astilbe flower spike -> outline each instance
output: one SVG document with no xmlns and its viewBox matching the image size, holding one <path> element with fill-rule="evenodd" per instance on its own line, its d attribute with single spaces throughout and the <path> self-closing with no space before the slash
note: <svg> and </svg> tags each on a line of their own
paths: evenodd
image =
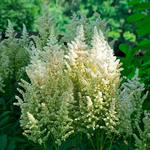
<svg viewBox="0 0 150 150">
<path fill-rule="evenodd" d="M 118 85 L 119 87 L 120 77 L 120 71 L 119 66 L 120 66 L 119 62 L 113 54 L 113 51 L 105 40 L 103 34 L 98 31 L 96 27 L 94 29 L 94 33 L 92 43 L 92 48 L 86 45 L 85 42 L 83 26 L 81 25 L 78 29 L 81 36 L 78 36 L 70 43 L 68 45 L 69 52 L 66 58 L 70 58 L 67 65 L 69 69 L 69 74 L 74 86 L 74 105 L 72 109 L 72 115 L 74 122 L 74 128 L 78 131 L 84 132 L 89 135 L 92 135 L 93 131 L 99 128 L 103 128 L 110 133 L 110 131 L 115 132 L 115 126 L 117 125 L 118 119 L 116 109 L 116 104 L 117 100 L 116 95 Z"/>
<path fill-rule="evenodd" d="M 143 112 L 142 106 L 144 101 L 146 98 L 148 94 L 148 91 L 147 93 L 143 95 L 144 90 L 144 84 L 142 83 L 140 83 L 140 79 L 138 77 L 138 70 L 137 70 L 135 75 L 130 81 L 129 79 L 121 85 L 120 89 L 119 90 L 119 109 L 120 121 L 119 132 L 125 134 L 123 135 L 129 136 L 133 135 L 133 131 L 136 127 L 138 123 L 139 124 L 141 120 L 141 115 Z"/>
<path fill-rule="evenodd" d="M 65 66 L 63 63 L 63 52 L 51 41 L 48 41 L 48 43 L 44 50 L 40 52 L 37 50 L 31 58 L 31 64 L 27 66 L 26 71 L 30 79 L 31 83 L 27 83 L 27 82 L 23 80 L 20 85 L 25 89 L 25 92 L 19 89 L 18 90 L 23 96 L 23 102 L 19 97 L 15 97 L 19 100 L 18 101 L 17 105 L 20 105 L 22 114 L 20 122 L 22 127 L 24 130 L 24 134 L 30 139 L 40 144 L 44 144 L 50 140 L 54 141 L 58 146 L 63 141 L 73 132 L 72 124 L 72 120 L 69 116 L 68 108 L 69 103 L 71 102 L 73 98 L 72 88 L 72 83 L 67 74 L 64 70 Z M 51 46 L 49 43 L 53 43 Z"/>
</svg>

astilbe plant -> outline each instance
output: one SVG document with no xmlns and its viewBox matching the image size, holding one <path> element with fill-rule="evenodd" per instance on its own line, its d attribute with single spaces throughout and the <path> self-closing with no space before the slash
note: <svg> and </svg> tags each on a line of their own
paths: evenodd
<svg viewBox="0 0 150 150">
<path fill-rule="evenodd" d="M 117 89 L 119 85 L 120 79 L 119 81 L 120 76 L 119 67 L 120 66 L 119 62 L 113 54 L 113 50 L 109 47 L 108 43 L 104 39 L 104 37 L 102 33 L 98 31 L 96 27 L 94 29 L 94 34 L 91 46 L 88 47 L 85 42 L 83 26 L 80 26 L 77 33 L 78 33 L 77 37 L 72 42 L 68 44 L 69 52 L 67 56 L 66 56 L 69 75 L 73 83 L 74 87 L 74 99 L 75 103 L 71 111 L 74 122 L 74 127 L 77 131 L 87 133 L 90 137 L 96 129 L 106 129 L 109 133 L 110 131 L 115 132 L 115 128 L 118 123 L 118 119 L 116 107 L 117 103 Z"/>
<path fill-rule="evenodd" d="M 16 34 L 13 28 L 12 22 L 8 21 L 8 27 L 6 31 L 6 35 L 7 39 L 2 40 L 0 43 L 0 65 L 1 63 L 0 70 L 0 92 L 4 92 L 4 87 L 8 92 L 8 89 L 11 90 L 14 88 L 13 81 L 15 82 L 20 80 L 20 79 L 24 73 L 24 68 L 27 64 L 29 59 L 27 50 L 26 49 L 27 46 L 28 48 L 29 40 L 25 25 L 23 25 L 23 30 L 22 35 L 19 40 L 17 37 L 16 39 Z"/>
<path fill-rule="evenodd" d="M 135 134 L 133 135 L 135 139 L 135 145 L 137 150 L 146 150 L 150 149 L 150 112 L 146 111 L 144 113 L 145 117 L 143 119 L 144 126 L 144 130 L 142 132 L 142 130 L 137 123 L 137 128 L 139 133 L 139 137 Z"/>
<path fill-rule="evenodd" d="M 47 46 L 44 47 L 43 51 L 34 53 L 31 59 L 31 63 L 26 69 L 27 74 L 32 82 L 28 83 L 23 80 L 21 86 L 25 89 L 25 93 L 21 90 L 18 89 L 23 96 L 24 102 L 18 97 L 18 103 L 21 108 L 22 114 L 20 123 L 24 130 L 24 134 L 30 139 L 40 144 L 44 144 L 50 140 L 55 141 L 59 146 L 61 143 L 61 141 L 65 140 L 73 131 L 72 125 L 72 120 L 68 114 L 68 107 L 69 103 L 73 100 L 73 87 L 72 83 L 67 74 L 64 70 L 65 66 L 63 59 L 63 53 L 58 45 L 53 42 L 49 39 Z M 50 43 L 54 43 L 50 45 Z"/>
<path fill-rule="evenodd" d="M 58 41 L 52 36 L 49 37 L 47 44 L 41 50 L 34 48 L 31 57 L 31 63 L 27 66 L 26 71 L 31 83 L 22 80 L 19 91 L 22 95 L 22 99 L 17 96 L 18 102 L 16 104 L 20 106 L 22 112 L 20 122 L 26 136 L 33 141 L 43 145 L 52 141 L 56 143 L 58 148 L 69 136 L 80 133 L 87 135 L 90 140 L 98 132 L 102 135 L 102 131 L 107 135 L 118 135 L 122 136 L 126 132 L 127 137 L 133 135 L 134 130 L 140 122 L 142 111 L 142 103 L 146 96 L 143 96 L 144 86 L 139 80 L 136 75 L 133 79 L 125 82 L 121 85 L 120 73 L 121 69 L 119 61 L 114 55 L 112 50 L 105 39 L 101 31 L 98 31 L 96 27 L 94 27 L 93 37 L 90 45 L 87 45 L 85 40 L 83 27 L 82 25 L 77 28 L 77 35 L 73 41 L 68 44 L 68 51 L 65 55 L 63 52 L 63 47 L 59 46 Z"/>
<path fill-rule="evenodd" d="M 140 83 L 140 79 L 138 77 L 138 71 L 137 69 L 135 76 L 130 80 L 128 80 L 121 85 L 119 93 L 120 101 L 119 100 L 119 105 L 120 111 L 119 109 L 120 117 L 120 121 L 119 132 L 124 134 L 127 137 L 133 135 L 133 130 L 135 130 L 138 123 L 139 124 L 141 121 L 141 116 L 143 112 L 142 106 L 145 99 L 146 99 L 148 92 L 147 93 L 143 95 L 144 89 L 144 84 L 142 83 Z"/>
</svg>

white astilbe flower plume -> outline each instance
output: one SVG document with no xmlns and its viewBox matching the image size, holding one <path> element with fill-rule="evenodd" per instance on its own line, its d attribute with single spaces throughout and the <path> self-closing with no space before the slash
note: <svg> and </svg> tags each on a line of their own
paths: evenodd
<svg viewBox="0 0 150 150">
<path fill-rule="evenodd" d="M 63 62 L 64 57 L 63 53 L 55 42 L 48 41 L 47 45 L 43 48 L 43 51 L 36 50 L 34 54 L 32 55 L 31 59 L 31 63 L 26 67 L 26 71 L 31 83 L 25 82 L 24 80 L 19 84 L 25 91 L 18 89 L 18 90 L 23 97 L 23 100 L 17 96 L 15 97 L 19 102 L 15 104 L 20 106 L 22 112 L 20 122 L 21 126 L 24 130 L 23 134 L 33 141 L 42 145 L 42 144 L 46 143 L 49 139 L 54 141 L 54 143 L 60 146 L 62 141 L 69 137 L 73 132 L 72 124 L 72 120 L 69 116 L 69 112 L 68 108 L 73 98 L 72 87 L 72 83 L 67 74 L 64 70 L 65 66 L 64 61 Z"/>
<path fill-rule="evenodd" d="M 102 31 L 97 29 L 97 27 L 94 27 L 94 32 L 93 36 L 92 45 L 91 55 L 94 60 L 95 60 L 99 67 L 99 71 L 98 69 L 100 75 L 103 76 L 104 80 L 103 78 L 104 82 L 105 82 L 109 84 L 111 82 L 115 83 L 112 85 L 118 84 L 120 75 L 120 64 L 118 59 L 114 56 L 113 49 L 112 50 L 108 43 L 105 39 L 103 34 Z"/>
<path fill-rule="evenodd" d="M 27 67 L 26 71 L 28 76 L 29 76 L 30 79 L 33 84 L 40 85 L 40 86 L 44 84 L 46 81 L 47 83 L 48 72 L 48 68 L 47 70 L 46 65 L 43 61 L 42 63 L 41 60 L 36 60 L 36 64 L 35 62 Z"/>
<path fill-rule="evenodd" d="M 72 43 L 68 43 L 68 47 L 69 51 L 67 57 L 66 55 L 67 60 L 68 58 L 70 62 L 72 64 L 74 64 L 75 60 L 79 57 L 77 56 L 84 54 L 82 53 L 86 53 L 86 51 L 85 51 L 87 47 L 87 45 L 85 43 L 85 39 L 83 25 L 79 25 L 81 26 L 77 27 L 77 32 L 76 32 L 77 34 L 74 40 L 72 41 L 70 42 Z"/>
<path fill-rule="evenodd" d="M 119 66 L 120 66 L 119 62 L 113 54 L 113 50 L 109 46 L 107 42 L 106 42 L 102 33 L 97 31 L 96 26 L 93 34 L 92 47 L 85 44 L 84 39 L 84 33 L 82 24 L 77 31 L 77 35 L 75 39 L 68 45 L 69 53 L 66 58 L 68 58 L 67 64 L 69 69 L 69 74 L 74 86 L 74 105 L 71 113 L 74 120 L 74 124 L 76 127 L 77 131 L 86 132 L 88 136 L 91 135 L 94 130 L 99 129 L 105 129 L 108 133 L 112 132 L 116 132 L 116 127 L 118 124 L 118 119 L 116 103 L 117 101 L 116 97 L 117 91 L 117 87 L 119 86 L 120 76 L 120 70 Z"/>
</svg>

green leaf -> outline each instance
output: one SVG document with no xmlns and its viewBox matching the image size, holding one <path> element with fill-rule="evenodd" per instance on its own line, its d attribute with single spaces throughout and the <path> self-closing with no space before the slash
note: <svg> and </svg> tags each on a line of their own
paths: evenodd
<svg viewBox="0 0 150 150">
<path fill-rule="evenodd" d="M 138 46 L 139 48 L 146 49 L 150 49 L 150 39 L 145 39 L 139 43 Z"/>
<path fill-rule="evenodd" d="M 6 117 L 10 115 L 12 113 L 10 111 L 7 111 L 3 112 L 0 116 L 0 120 L 1 120 Z"/>
<path fill-rule="evenodd" d="M 127 18 L 127 19 L 129 23 L 133 23 L 140 20 L 146 16 L 143 14 L 134 14 L 130 16 Z"/>
<path fill-rule="evenodd" d="M 7 125 L 10 121 L 10 116 L 8 116 L 4 117 L 1 121 L 0 119 L 0 128 L 2 128 L 2 127 Z"/>
<path fill-rule="evenodd" d="M 142 63 L 142 67 L 150 67 L 150 61 L 148 62 L 147 62 L 143 64 Z"/>
<path fill-rule="evenodd" d="M 7 150 L 15 150 L 16 147 L 15 142 L 13 139 L 14 138 L 11 138 L 7 148 Z"/>
<path fill-rule="evenodd" d="M 3 134 L 4 135 L 0 135 L 0 150 L 5 150 L 7 145 L 7 135 Z"/>
<path fill-rule="evenodd" d="M 139 0 L 133 0 L 128 3 L 130 6 L 137 5 L 139 2 Z"/>
<path fill-rule="evenodd" d="M 120 35 L 119 31 L 111 31 L 109 32 L 108 33 L 108 37 L 115 38 L 113 39 L 117 39 L 121 36 Z"/>
<path fill-rule="evenodd" d="M 126 31 L 125 33 L 124 31 L 123 37 L 127 40 L 133 42 L 135 42 L 136 38 L 136 36 L 132 33 L 130 31 Z"/>
<path fill-rule="evenodd" d="M 148 15 L 143 18 L 143 19 L 136 22 L 135 23 L 137 30 L 137 32 L 139 36 L 143 36 L 150 33 L 150 27 L 149 29 L 150 19 L 150 15 Z"/>
<path fill-rule="evenodd" d="M 140 10 L 150 9 L 150 2 L 144 2 L 142 3 L 138 3 L 137 5 L 137 9 Z"/>
<path fill-rule="evenodd" d="M 129 46 L 126 44 L 120 44 L 119 47 L 120 50 L 126 54 L 127 54 L 129 50 Z"/>
</svg>

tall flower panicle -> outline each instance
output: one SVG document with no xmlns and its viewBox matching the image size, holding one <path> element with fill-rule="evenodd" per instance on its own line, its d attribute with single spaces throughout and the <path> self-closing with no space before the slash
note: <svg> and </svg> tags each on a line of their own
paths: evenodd
<svg viewBox="0 0 150 150">
<path fill-rule="evenodd" d="M 105 39 L 103 33 L 99 29 L 99 32 L 95 26 L 94 31 L 94 33 L 92 42 L 92 46 L 91 55 L 94 60 L 95 60 L 98 65 L 99 69 L 99 74 L 104 78 L 103 80 L 109 84 L 109 83 L 113 85 L 115 88 L 116 86 L 118 87 L 120 80 L 120 72 L 121 70 L 119 60 L 114 55 L 113 50 L 109 45 L 107 41 Z"/>
<path fill-rule="evenodd" d="M 60 145 L 62 141 L 69 137 L 74 131 L 72 127 L 72 118 L 69 117 L 69 109 L 68 111 L 69 104 L 73 100 L 72 83 L 67 74 L 64 70 L 65 66 L 63 59 L 64 55 L 63 54 L 58 47 L 58 45 L 51 41 L 48 41 L 48 43 L 43 49 L 43 51 L 35 51 L 35 54 L 31 58 L 31 63 L 27 66 L 26 71 L 31 83 L 28 83 L 24 81 L 20 84 L 23 89 L 24 87 L 25 91 L 24 93 L 21 89 L 17 90 L 23 95 L 23 100 L 20 99 L 22 98 L 16 97 L 18 100 L 17 106 L 18 104 L 21 108 L 22 113 L 20 123 L 24 130 L 24 134 L 30 139 L 40 144 L 44 144 L 50 140 L 54 141 L 58 145 Z M 54 39 L 49 39 L 52 40 Z"/>
<path fill-rule="evenodd" d="M 66 54 L 66 58 L 70 60 L 68 61 L 73 64 L 80 54 L 81 55 L 83 54 L 81 53 L 86 53 L 86 51 L 85 51 L 87 47 L 86 43 L 85 42 L 84 32 L 83 25 L 80 25 L 77 29 L 77 34 L 73 42 L 72 40 L 71 43 L 68 43 L 68 47 L 69 51 L 67 56 Z"/>
<path fill-rule="evenodd" d="M 140 79 L 138 77 L 138 70 L 137 70 L 135 75 L 130 81 L 129 79 L 121 85 L 119 95 L 120 99 L 119 103 L 119 107 L 120 111 L 119 110 L 120 116 L 120 121 L 121 119 L 120 128 L 120 132 L 122 132 L 126 134 L 128 136 L 133 134 L 133 129 L 135 129 L 137 124 L 139 124 L 141 119 L 141 115 L 143 112 L 142 106 L 144 101 L 146 98 L 148 93 L 147 93 L 143 95 L 144 90 L 144 84 L 140 83 Z"/>
<path fill-rule="evenodd" d="M 80 30 L 77 30 L 77 35 L 82 35 L 77 37 L 68 45 L 69 53 L 66 58 L 71 58 L 67 60 L 74 60 L 72 61 L 68 61 L 69 74 L 74 86 L 74 107 L 72 110 L 72 116 L 74 121 L 74 125 L 75 125 L 78 131 L 83 131 L 90 135 L 97 129 L 101 129 L 102 128 L 109 132 L 111 129 L 111 132 L 115 132 L 115 129 L 118 124 L 117 108 L 115 107 L 117 100 L 116 96 L 117 92 L 117 88 L 119 85 L 120 71 L 119 66 L 120 66 L 119 62 L 113 54 L 113 51 L 105 40 L 103 34 L 97 30 L 96 26 L 93 34 L 92 47 L 85 44 L 84 39 L 84 33 L 83 28 L 84 27 L 80 26 Z M 84 45 L 81 47 L 80 45 Z"/>
</svg>

